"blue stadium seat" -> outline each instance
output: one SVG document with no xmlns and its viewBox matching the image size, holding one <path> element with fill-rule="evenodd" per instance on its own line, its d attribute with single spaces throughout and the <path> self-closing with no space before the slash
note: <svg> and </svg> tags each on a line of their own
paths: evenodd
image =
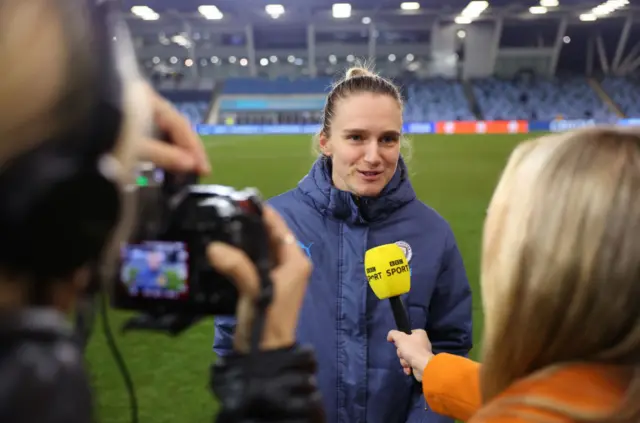
<svg viewBox="0 0 640 423">
<path fill-rule="evenodd" d="M 206 118 L 205 114 L 207 113 L 208 107 L 208 103 L 200 101 L 201 102 L 177 102 L 173 103 L 179 111 L 189 119 L 192 124 L 198 124 L 202 123 Z"/>
<path fill-rule="evenodd" d="M 636 118 L 640 117 L 640 83 L 637 79 L 629 78 L 607 76 L 601 81 L 601 85 L 617 106 L 618 105 L 626 117 Z"/>
<path fill-rule="evenodd" d="M 610 121 L 616 118 L 614 114 L 589 85 L 585 77 L 559 77 L 554 79 L 520 78 L 509 80 L 491 78 L 474 81 L 473 88 L 476 99 L 485 119 L 490 120 L 518 119 L 531 120 L 553 120 L 559 117 L 566 119 L 595 119 L 603 121 Z"/>
<path fill-rule="evenodd" d="M 406 85 L 404 90 L 406 97 L 404 117 L 405 122 L 412 123 L 447 120 L 475 120 L 476 118 L 471 111 L 461 83 L 457 81 L 440 78 L 427 80 L 418 82 L 412 82 Z"/>
<path fill-rule="evenodd" d="M 211 90 L 172 90 L 162 91 L 159 93 L 173 103 L 178 110 L 190 120 L 192 124 L 196 124 L 203 123 L 206 118 L 212 94 Z"/>
</svg>

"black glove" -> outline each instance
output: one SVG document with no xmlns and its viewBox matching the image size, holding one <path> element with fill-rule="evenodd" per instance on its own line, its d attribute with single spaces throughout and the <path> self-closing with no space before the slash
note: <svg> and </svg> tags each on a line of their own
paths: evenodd
<svg viewBox="0 0 640 423">
<path fill-rule="evenodd" d="M 238 423 L 276 422 L 287 423 L 325 423 L 325 415 L 315 377 L 317 367 L 313 349 L 295 346 L 290 348 L 268 351 L 261 351 L 254 355 L 235 355 L 220 358 L 211 368 L 211 389 L 221 402 L 222 408 L 217 417 L 216 423 Z"/>
</svg>

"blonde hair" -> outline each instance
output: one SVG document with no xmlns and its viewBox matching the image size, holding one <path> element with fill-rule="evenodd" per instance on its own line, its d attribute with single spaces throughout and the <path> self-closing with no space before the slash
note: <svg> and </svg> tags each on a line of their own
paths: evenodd
<svg viewBox="0 0 640 423">
<path fill-rule="evenodd" d="M 373 72 L 368 69 L 368 68 L 361 66 L 356 66 L 349 68 L 346 72 L 345 76 L 345 80 L 352 79 L 352 78 L 365 76 L 369 77 L 373 77 L 378 76 Z"/>
<path fill-rule="evenodd" d="M 640 308 L 637 304 L 640 277 L 640 131 L 604 127 L 579 130 L 526 142 L 517 147 L 511 156 L 493 196 L 484 228 L 481 281 L 485 315 L 481 385 L 484 401 L 489 401 L 517 380 L 570 363 L 587 362 L 628 366 L 632 380 L 628 390 L 629 401 L 624 421 L 637 421 L 640 417 L 640 327 Z M 546 403 L 548 408 L 573 414 L 561 404 Z M 594 414 L 589 416 L 594 420 L 604 417 Z M 573 415 L 579 421 L 586 416 Z"/>
<path fill-rule="evenodd" d="M 373 71 L 373 67 L 365 62 L 358 61 L 355 65 L 347 70 L 343 78 L 334 83 L 330 92 L 327 97 L 322 118 L 322 125 L 319 133 L 314 136 L 312 142 L 312 153 L 317 156 L 322 155 L 319 145 L 320 135 L 323 134 L 329 137 L 331 132 L 331 126 L 334 115 L 335 105 L 340 99 L 343 99 L 353 94 L 365 92 L 389 96 L 397 102 L 402 111 L 404 104 L 400 89 L 390 80 L 382 77 Z M 401 150 L 404 160 L 408 163 L 411 157 L 412 149 L 411 141 L 404 135 L 401 139 Z"/>
</svg>

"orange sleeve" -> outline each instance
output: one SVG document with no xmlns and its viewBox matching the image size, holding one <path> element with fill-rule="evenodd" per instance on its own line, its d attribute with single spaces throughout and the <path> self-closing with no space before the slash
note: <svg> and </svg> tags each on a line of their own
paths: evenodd
<svg viewBox="0 0 640 423">
<path fill-rule="evenodd" d="M 466 422 L 481 407 L 481 397 L 479 383 L 479 376 L 480 364 L 466 358 L 446 353 L 440 353 L 433 357 L 423 372 L 422 385 L 425 399 L 428 405 L 434 412 Z"/>
</svg>

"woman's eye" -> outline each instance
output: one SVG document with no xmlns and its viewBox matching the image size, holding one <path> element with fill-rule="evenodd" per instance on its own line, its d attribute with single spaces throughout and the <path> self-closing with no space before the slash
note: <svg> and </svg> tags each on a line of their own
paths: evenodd
<svg viewBox="0 0 640 423">
<path fill-rule="evenodd" d="M 348 139 L 356 141 L 358 141 L 362 140 L 362 136 L 358 135 L 350 135 L 349 134 Z"/>
</svg>

